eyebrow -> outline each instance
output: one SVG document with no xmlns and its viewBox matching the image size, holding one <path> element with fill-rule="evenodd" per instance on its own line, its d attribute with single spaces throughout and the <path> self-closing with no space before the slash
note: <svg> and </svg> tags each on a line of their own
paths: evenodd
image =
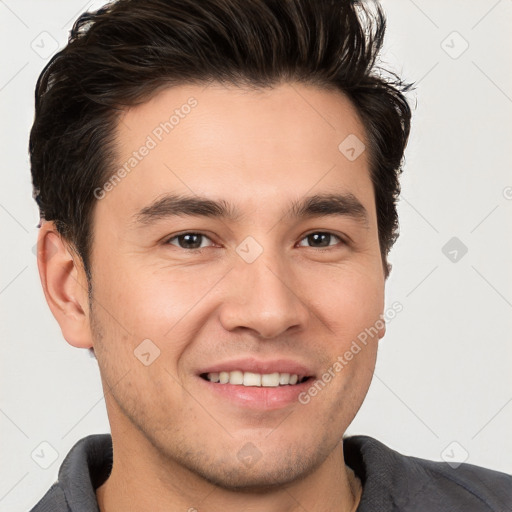
<svg viewBox="0 0 512 512">
<path fill-rule="evenodd" d="M 137 212 L 133 217 L 133 224 L 148 226 L 161 220 L 177 216 L 191 216 L 213 218 L 217 218 L 234 222 L 240 221 L 244 216 L 234 205 L 224 200 L 218 201 L 198 196 L 191 196 L 171 194 L 167 194 Z M 289 219 L 306 218 L 325 216 L 341 216 L 348 217 L 368 226 L 368 215 L 367 211 L 360 201 L 351 193 L 343 194 L 333 194 L 326 193 L 303 197 L 293 201 L 288 207 L 284 217 Z"/>
</svg>

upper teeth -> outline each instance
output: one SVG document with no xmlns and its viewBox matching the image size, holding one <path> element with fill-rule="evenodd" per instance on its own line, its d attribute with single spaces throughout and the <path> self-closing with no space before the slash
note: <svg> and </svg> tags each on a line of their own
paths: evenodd
<svg viewBox="0 0 512 512">
<path fill-rule="evenodd" d="M 297 374 L 281 373 L 262 374 L 249 372 L 236 371 L 224 372 L 216 372 L 208 373 L 207 376 L 208 380 L 215 383 L 240 385 L 249 386 L 276 387 L 280 385 L 296 385 L 300 377 Z"/>
</svg>

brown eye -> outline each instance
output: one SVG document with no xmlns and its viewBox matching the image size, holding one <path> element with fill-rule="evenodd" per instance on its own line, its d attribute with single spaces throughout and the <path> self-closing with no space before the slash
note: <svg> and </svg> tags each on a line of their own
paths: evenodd
<svg viewBox="0 0 512 512">
<path fill-rule="evenodd" d="M 321 248 L 330 247 L 337 244 L 335 242 L 334 244 L 330 243 L 334 240 L 334 241 L 343 242 L 343 240 L 338 236 L 332 233 L 326 232 L 314 232 L 304 237 L 302 240 L 307 240 L 310 245 L 308 246 L 313 247 Z"/>
<path fill-rule="evenodd" d="M 167 243 L 171 245 L 177 245 L 179 248 L 192 250 L 202 248 L 208 246 L 201 243 L 205 240 L 209 240 L 209 238 L 202 234 L 198 233 L 182 233 L 184 234 L 177 235 L 169 239 Z M 177 244 L 172 242 L 177 240 Z"/>
</svg>

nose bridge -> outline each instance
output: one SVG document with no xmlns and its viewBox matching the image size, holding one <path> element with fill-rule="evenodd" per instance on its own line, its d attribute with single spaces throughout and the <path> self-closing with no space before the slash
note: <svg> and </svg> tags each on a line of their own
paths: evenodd
<svg viewBox="0 0 512 512">
<path fill-rule="evenodd" d="M 254 260 L 244 258 L 244 253 L 236 259 L 234 271 L 232 272 L 229 297 L 222 305 L 221 321 L 226 329 L 231 330 L 241 327 L 252 329 L 261 337 L 270 338 L 277 336 L 291 327 L 303 327 L 307 319 L 307 310 L 300 298 L 300 294 L 294 285 L 293 277 L 282 256 L 275 251 L 267 249 L 262 251 Z M 244 249 L 243 243 L 237 250 Z"/>
</svg>

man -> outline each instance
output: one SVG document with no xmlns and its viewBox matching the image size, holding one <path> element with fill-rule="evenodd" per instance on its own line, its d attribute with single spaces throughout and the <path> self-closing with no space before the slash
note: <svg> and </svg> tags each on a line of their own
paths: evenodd
<svg viewBox="0 0 512 512">
<path fill-rule="evenodd" d="M 398 177 L 409 133 L 411 112 L 404 96 L 408 86 L 375 73 L 374 64 L 383 42 L 385 23 L 382 11 L 342 0 L 119 0 L 96 12 L 83 14 L 73 28 L 68 46 L 51 60 L 37 82 L 35 119 L 29 142 L 34 188 L 42 219 L 38 242 L 38 264 L 45 296 L 66 340 L 73 346 L 93 350 L 99 365 L 112 434 L 90 436 L 77 443 L 61 466 L 58 480 L 33 511 L 99 511 L 258 510 L 356 511 L 511 510 L 512 477 L 466 464 L 458 467 L 402 456 L 371 437 L 342 438 L 370 388 L 379 340 L 385 335 L 384 290 L 390 267 L 386 258 L 397 236 Z"/>
</svg>

